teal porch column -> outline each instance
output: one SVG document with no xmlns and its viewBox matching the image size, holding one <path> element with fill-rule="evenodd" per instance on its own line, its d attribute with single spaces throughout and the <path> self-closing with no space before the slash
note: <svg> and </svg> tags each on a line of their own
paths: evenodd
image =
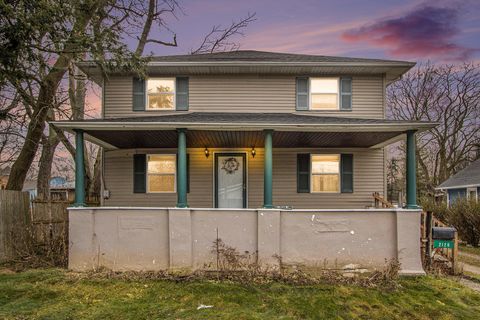
<svg viewBox="0 0 480 320">
<path fill-rule="evenodd" d="M 406 148 L 406 209 L 418 209 L 419 207 L 417 204 L 416 174 L 416 153 L 415 130 L 407 131 Z"/>
<path fill-rule="evenodd" d="M 178 158 L 177 179 L 177 207 L 182 208 L 188 208 L 187 197 L 187 157 L 186 134 L 186 129 L 178 129 L 178 145 L 177 154 Z"/>
<path fill-rule="evenodd" d="M 264 163 L 264 208 L 273 208 L 273 198 L 272 194 L 273 182 L 273 166 L 272 147 L 273 141 L 272 143 L 273 130 L 264 130 Z"/>
<path fill-rule="evenodd" d="M 75 144 L 76 148 L 75 155 L 75 201 L 74 206 L 79 207 L 86 206 L 85 199 L 85 177 L 84 154 L 84 135 L 83 130 L 78 129 L 74 130 L 76 135 L 75 138 Z"/>
</svg>

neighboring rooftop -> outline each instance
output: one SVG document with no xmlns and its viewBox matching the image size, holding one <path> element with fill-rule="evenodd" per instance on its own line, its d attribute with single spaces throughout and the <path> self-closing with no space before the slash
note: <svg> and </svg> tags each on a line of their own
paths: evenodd
<svg viewBox="0 0 480 320">
<path fill-rule="evenodd" d="M 465 168 L 449 178 L 437 187 L 437 189 L 450 189 L 460 187 L 480 186 L 480 159 L 478 159 Z"/>
<path fill-rule="evenodd" d="M 415 62 L 378 59 L 358 58 L 334 56 L 298 54 L 258 51 L 252 50 L 239 50 L 235 51 L 203 54 L 196 54 L 161 56 L 153 56 L 148 63 L 148 72 L 169 75 L 183 74 L 188 75 L 221 74 L 283 74 L 296 75 L 301 74 L 330 75 L 347 74 L 351 75 L 362 74 L 385 74 L 388 84 L 399 77 L 415 65 Z M 95 81 L 101 85 L 103 77 L 100 69 L 95 61 L 78 62 L 77 65 Z M 125 74 L 127 73 L 112 69 L 111 74 Z"/>
</svg>

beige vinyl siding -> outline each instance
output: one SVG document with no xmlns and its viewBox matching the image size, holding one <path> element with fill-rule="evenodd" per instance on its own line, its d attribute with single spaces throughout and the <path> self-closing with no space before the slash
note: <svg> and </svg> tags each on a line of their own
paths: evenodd
<svg viewBox="0 0 480 320">
<path fill-rule="evenodd" d="M 295 111 L 295 78 L 286 76 L 268 76 L 239 75 L 235 76 L 216 76 L 190 77 L 190 111 L 202 112 L 206 111 L 211 112 L 291 112 Z"/>
<path fill-rule="evenodd" d="M 383 193 L 384 187 L 384 162 L 383 149 L 363 149 L 359 150 L 333 149 L 326 150 L 319 149 L 315 150 L 311 149 L 282 149 L 274 152 L 273 157 L 273 196 L 275 205 L 284 205 L 291 206 L 295 208 L 364 208 L 373 204 L 372 192 L 376 192 Z M 325 153 L 329 154 L 342 153 L 353 153 L 354 173 L 353 177 L 354 187 L 354 193 L 297 193 L 296 170 L 297 153 L 307 153 L 318 154 Z"/>
<path fill-rule="evenodd" d="M 203 76 L 189 76 L 189 112 L 295 112 L 295 94 L 296 76 L 252 75 L 208 75 Z M 375 76 L 352 76 L 352 111 L 308 111 L 302 113 L 348 117 L 377 118 L 384 118 L 384 80 L 382 75 Z M 118 117 L 145 116 L 170 113 L 173 111 L 149 111 L 133 112 L 132 107 L 132 78 L 125 76 L 111 76 L 105 84 L 105 107 L 104 114 L 105 118 Z"/>
<path fill-rule="evenodd" d="M 273 156 L 273 199 L 274 205 L 283 205 L 301 208 L 319 209 L 324 208 L 364 208 L 373 204 L 372 192 L 384 193 L 384 154 L 383 149 L 357 149 L 353 150 L 315 149 L 274 149 Z M 312 194 L 296 192 L 296 165 L 297 153 L 340 153 L 343 152 L 354 153 L 354 193 L 334 193 L 328 194 L 316 193 Z M 190 192 L 188 196 L 189 207 L 213 207 L 213 194 L 214 182 L 213 178 L 214 152 L 247 152 L 247 172 L 248 176 L 247 185 L 247 202 L 249 208 L 257 208 L 263 205 L 263 149 L 257 148 L 257 153 L 254 159 L 249 153 L 250 149 L 219 149 L 209 148 L 211 153 L 210 158 L 206 158 L 202 148 L 187 149 L 190 156 Z M 105 199 L 104 206 L 154 206 L 171 207 L 176 205 L 176 194 L 133 194 L 133 156 L 134 152 L 143 153 L 175 153 L 172 149 L 155 150 L 121 150 L 105 152 L 105 188 L 110 191 L 110 199 Z"/>
</svg>

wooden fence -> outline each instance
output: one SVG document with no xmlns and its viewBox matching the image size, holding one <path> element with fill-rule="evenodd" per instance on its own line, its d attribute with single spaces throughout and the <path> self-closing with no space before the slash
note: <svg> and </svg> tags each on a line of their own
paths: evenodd
<svg viewBox="0 0 480 320">
<path fill-rule="evenodd" d="M 28 192 L 5 190 L 0 190 L 0 262 L 12 259 L 18 256 L 32 253 L 32 252 L 50 255 L 52 251 L 66 259 L 68 243 L 68 213 L 67 208 L 72 205 L 72 201 L 58 200 L 43 201 L 30 199 Z M 87 202 L 89 206 L 98 206 L 98 198 L 88 197 Z"/>
<path fill-rule="evenodd" d="M 67 207 L 71 206 L 71 202 L 59 201 L 45 201 L 33 200 L 31 203 L 31 227 L 34 239 L 37 245 L 49 244 L 53 239 L 61 239 L 66 242 L 68 238 L 68 214 Z"/>
<path fill-rule="evenodd" d="M 17 248 L 25 243 L 25 230 L 31 221 L 30 210 L 30 200 L 28 192 L 24 192 L 7 190 L 0 190 L 0 262 L 8 260 L 15 256 L 15 252 L 14 248 Z"/>
</svg>

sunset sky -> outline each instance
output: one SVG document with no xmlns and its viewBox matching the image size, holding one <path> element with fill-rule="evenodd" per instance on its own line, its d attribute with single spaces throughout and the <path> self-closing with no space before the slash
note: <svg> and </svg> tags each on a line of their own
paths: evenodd
<svg viewBox="0 0 480 320">
<path fill-rule="evenodd" d="M 233 40 L 241 44 L 241 49 L 248 49 L 280 52 L 379 58 L 424 62 L 428 60 L 438 63 L 458 63 L 464 61 L 472 61 L 480 63 L 480 0 L 446 1 L 369 0 L 365 1 L 355 0 L 318 1 L 312 0 L 244 0 L 240 1 L 224 0 L 185 0 L 179 2 L 183 8 L 183 13 L 177 12 L 177 19 L 172 17 L 167 21 L 170 31 L 154 29 L 154 38 L 170 42 L 173 32 L 177 33 L 178 47 L 168 47 L 157 45 L 148 45 L 144 53 L 158 55 L 186 54 L 199 45 L 203 37 L 215 24 L 228 25 L 233 21 L 244 17 L 249 13 L 256 13 L 257 20 L 246 29 L 244 37 L 239 36 Z M 87 102 L 91 109 L 90 116 L 99 117 L 100 95 L 99 88 L 92 87 L 89 91 Z M 136 40 L 129 39 L 129 43 L 133 47 Z"/>
<path fill-rule="evenodd" d="M 187 53 L 198 45 L 203 35 L 207 33 L 214 24 L 228 25 L 232 21 L 244 16 L 249 12 L 257 14 L 257 20 L 248 27 L 243 38 L 238 39 L 241 44 L 241 49 L 250 49 L 297 53 L 403 59 L 416 61 L 425 60 L 456 62 L 463 60 L 471 60 L 480 61 L 480 0 L 450 1 L 367 0 L 369 1 L 351 0 L 321 1 L 309 0 L 244 0 L 240 1 L 220 0 L 186 0 L 180 2 L 184 9 L 184 14 L 178 14 L 178 20 L 168 19 L 169 27 L 178 34 L 179 48 L 169 48 L 157 46 L 148 46 L 147 51 L 157 55 Z M 164 30 L 155 34 L 162 39 L 169 39 L 169 32 Z"/>
</svg>

